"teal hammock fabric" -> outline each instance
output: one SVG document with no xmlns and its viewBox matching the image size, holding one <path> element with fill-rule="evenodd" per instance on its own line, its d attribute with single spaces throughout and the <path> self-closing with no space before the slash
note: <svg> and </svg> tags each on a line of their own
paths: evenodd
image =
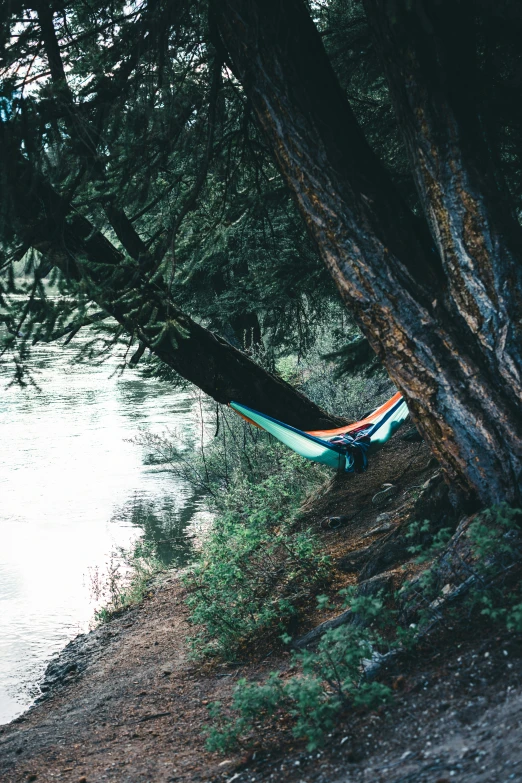
<svg viewBox="0 0 522 783">
<path fill-rule="evenodd" d="M 375 411 L 363 421 L 338 430 L 321 431 L 321 436 L 300 430 L 236 402 L 231 402 L 230 406 L 243 417 L 261 427 L 302 457 L 347 472 L 361 472 L 366 469 L 366 452 L 370 453 L 385 444 L 409 414 L 406 403 L 400 394 L 396 394 L 393 398 Z"/>
</svg>

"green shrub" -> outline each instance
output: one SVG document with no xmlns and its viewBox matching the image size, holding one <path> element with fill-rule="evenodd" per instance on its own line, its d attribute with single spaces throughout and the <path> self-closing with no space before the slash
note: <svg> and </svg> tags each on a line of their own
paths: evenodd
<svg viewBox="0 0 522 783">
<path fill-rule="evenodd" d="M 419 564 L 432 560 L 439 552 L 443 550 L 453 534 L 453 530 L 448 527 L 442 528 L 432 535 L 431 530 L 432 524 L 429 519 L 422 522 L 413 522 L 408 526 L 408 530 L 404 537 L 419 542 L 408 547 L 408 552 L 413 555 L 416 555 L 415 562 Z"/>
<path fill-rule="evenodd" d="M 364 625 L 345 625 L 324 633 L 315 650 L 294 652 L 290 678 L 284 679 L 274 671 L 261 683 L 253 683 L 243 679 L 238 682 L 233 692 L 232 717 L 224 714 L 220 703 L 214 703 L 209 710 L 213 723 L 207 729 L 208 736 L 207 745 L 210 750 L 225 751 L 253 731 L 255 725 L 269 722 L 275 718 L 287 716 L 293 723 L 293 734 L 299 738 L 306 738 L 309 750 L 315 749 L 322 743 L 325 733 L 333 728 L 340 713 L 361 707 L 372 708 L 389 701 L 391 690 L 381 683 L 366 680 L 363 675 L 363 661 L 371 658 L 375 648 L 385 644 L 378 630 L 382 622 L 389 622 L 391 617 L 383 608 L 382 599 L 373 597 L 362 597 L 354 599 L 351 591 L 347 596 L 351 607 L 364 621 Z"/>
<path fill-rule="evenodd" d="M 503 622 L 509 631 L 522 632 L 522 587 L 519 574 L 522 552 L 522 510 L 512 508 L 504 503 L 483 511 L 470 526 L 468 532 L 475 561 L 474 569 L 477 579 L 467 598 L 468 604 L 481 609 L 481 614 L 495 622 Z"/>
<path fill-rule="evenodd" d="M 440 611 L 437 563 L 453 532 L 447 527 L 431 534 L 429 522 L 416 522 L 411 525 L 408 533 L 417 562 L 436 561 L 398 594 L 399 602 L 417 602 L 418 623 L 400 623 L 399 610 L 385 608 L 380 597 L 356 596 L 352 590 L 346 591 L 346 602 L 358 619 L 358 623 L 343 625 L 324 634 L 315 649 L 294 652 L 289 673 L 273 672 L 262 682 L 239 681 L 234 689 L 231 708 L 227 711 L 217 702 L 210 706 L 211 724 L 206 728 L 208 749 L 224 751 L 238 743 L 251 740 L 262 725 L 282 725 L 276 721 L 291 721 L 294 736 L 306 739 L 310 751 L 320 745 L 326 733 L 334 727 L 340 714 L 360 707 L 373 708 L 389 700 L 391 692 L 387 685 L 364 678 L 365 659 L 370 662 L 374 655 L 399 646 L 403 649 L 415 646 L 421 626 L 431 624 L 435 611 Z M 504 622 L 509 630 L 522 631 L 522 595 L 518 576 L 516 590 L 505 580 L 518 573 L 522 551 L 521 511 L 502 505 L 481 513 L 469 527 L 466 534 L 470 542 L 473 559 L 467 567 L 477 580 L 465 599 L 491 619 Z M 328 596 L 320 595 L 316 598 L 321 609 L 329 606 Z"/>
<path fill-rule="evenodd" d="M 510 507 L 504 503 L 483 511 L 469 527 L 468 534 L 472 544 L 474 554 L 477 559 L 477 567 L 484 576 L 496 568 L 499 563 L 504 560 L 510 563 L 517 559 L 522 552 L 520 539 L 522 518 L 522 510 Z"/>
<path fill-rule="evenodd" d="M 328 559 L 320 554 L 312 530 L 296 528 L 295 519 L 300 504 L 309 489 L 316 485 L 323 474 L 311 466 L 305 466 L 293 455 L 287 453 L 281 461 L 279 472 L 253 484 L 245 475 L 237 474 L 224 502 L 224 508 L 218 515 L 203 545 L 200 559 L 185 579 L 189 592 L 188 602 L 192 622 L 201 628 L 192 641 L 195 651 L 202 653 L 216 653 L 233 658 L 241 646 L 261 632 L 284 630 L 290 617 L 298 611 L 299 604 L 315 587 L 326 579 L 328 574 Z"/>
<path fill-rule="evenodd" d="M 108 622 L 112 617 L 129 608 L 140 603 L 150 589 L 151 581 L 165 569 L 165 565 L 158 557 L 155 551 L 154 543 L 140 539 L 128 550 L 122 549 L 112 554 L 108 566 L 108 570 L 104 579 L 100 579 L 98 571 L 91 573 L 91 592 L 96 600 L 102 603 L 101 607 L 95 611 L 94 618 L 97 623 Z"/>
<path fill-rule="evenodd" d="M 418 555 L 415 562 L 433 561 L 431 565 L 413 580 L 405 583 L 399 592 L 398 599 L 411 614 L 412 607 L 416 614 L 416 628 L 428 627 L 439 614 L 444 603 L 441 592 L 455 581 L 455 586 L 469 579 L 462 594 L 463 601 L 451 608 L 453 613 L 464 605 L 469 613 L 476 610 L 494 622 L 503 622 L 509 630 L 522 631 L 522 587 L 520 583 L 520 573 L 522 562 L 522 511 L 501 504 L 481 512 L 463 533 L 460 547 L 465 555 L 450 551 L 441 558 L 436 557 L 445 549 L 451 535 L 451 530 L 445 527 L 433 536 L 429 536 L 429 522 L 411 524 L 407 536 L 422 543 L 409 548 L 410 553 Z M 398 629 L 398 634 L 410 635 L 407 630 Z M 445 606 L 444 610 L 447 614 L 450 610 Z"/>
</svg>

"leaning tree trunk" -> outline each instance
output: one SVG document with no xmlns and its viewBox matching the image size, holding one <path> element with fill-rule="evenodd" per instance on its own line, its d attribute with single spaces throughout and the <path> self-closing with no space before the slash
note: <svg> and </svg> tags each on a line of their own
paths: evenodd
<svg viewBox="0 0 522 783">
<path fill-rule="evenodd" d="M 9 204 L 9 217 L 25 245 L 36 249 L 65 275 L 80 280 L 93 300 L 120 323 L 140 345 L 138 356 L 146 347 L 182 376 L 219 402 L 226 403 L 234 400 L 258 409 L 299 428 L 316 429 L 341 426 L 347 420 L 327 413 L 282 379 L 266 371 L 244 353 L 197 323 L 175 305 L 168 288 L 157 274 L 158 259 L 153 256 L 122 209 L 108 197 L 103 204 L 108 220 L 126 253 L 128 259 L 86 219 L 78 215 L 21 154 L 9 135 L 7 128 L 2 128 L 1 138 L 3 142 L 5 202 Z M 94 140 L 98 137 L 95 127 L 86 125 L 85 118 L 79 115 L 69 88 L 54 25 L 52 3 L 42 0 L 37 7 L 43 49 L 46 54 L 55 90 L 58 114 L 62 113 L 70 135 L 79 151 L 78 167 L 85 165 L 90 177 L 99 184 L 104 182 L 105 171 Z M 259 323 L 254 312 L 239 326 L 250 329 L 254 339 L 260 340 Z M 219 79 L 214 79 L 212 89 L 217 90 Z M 149 22 L 144 16 L 143 23 L 145 33 Z"/>
<path fill-rule="evenodd" d="M 487 504 L 507 500 L 514 503 L 521 501 L 522 439 L 521 393 L 516 381 L 521 365 L 514 351 L 510 355 L 510 367 L 500 372 L 501 354 L 493 360 L 466 313 L 482 305 L 475 289 L 487 286 L 480 264 L 469 268 L 463 259 L 456 269 L 441 259 L 423 228 L 405 206 L 386 173 L 368 147 L 330 65 L 318 33 L 303 0 L 212 0 L 213 21 L 235 72 L 250 99 L 283 174 L 294 193 L 302 213 L 337 286 L 371 344 L 406 397 L 415 420 L 456 491 Z M 467 274 L 467 312 L 455 306 L 454 290 L 459 287 L 458 275 Z M 520 320 L 519 302 L 505 298 L 505 326 Z M 515 285 L 520 276 L 514 275 L 508 284 Z"/>
<path fill-rule="evenodd" d="M 79 281 L 90 298 L 118 321 L 128 333 L 182 376 L 222 404 L 235 400 L 260 410 L 300 428 L 309 429 L 340 426 L 345 420 L 328 414 L 282 379 L 266 371 L 245 354 L 197 323 L 175 305 L 166 287 L 158 277 L 150 274 L 146 257 L 141 264 L 126 257 L 85 218 L 73 212 L 68 204 L 32 167 L 29 161 L 20 154 L 15 144 L 10 144 L 7 129 L 0 122 L 0 138 L 3 154 L 2 177 L 3 197 L 11 227 L 27 248 L 31 247 L 38 251 L 67 277 Z M 139 256 L 141 249 L 136 237 L 126 233 L 129 227 L 123 213 L 113 216 L 118 235 L 130 246 L 135 239 L 134 253 Z"/>
</svg>

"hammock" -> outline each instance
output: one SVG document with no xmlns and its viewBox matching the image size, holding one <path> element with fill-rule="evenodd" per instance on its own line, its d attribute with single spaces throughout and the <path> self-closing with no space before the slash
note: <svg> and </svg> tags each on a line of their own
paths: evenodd
<svg viewBox="0 0 522 783">
<path fill-rule="evenodd" d="M 318 462 L 346 472 L 363 472 L 367 467 L 366 450 L 374 451 L 388 440 L 409 414 L 407 405 L 399 392 L 363 420 L 336 429 L 305 432 L 277 420 L 248 407 L 232 401 L 229 405 L 245 419 L 265 430 L 298 454 L 312 461 Z"/>
</svg>

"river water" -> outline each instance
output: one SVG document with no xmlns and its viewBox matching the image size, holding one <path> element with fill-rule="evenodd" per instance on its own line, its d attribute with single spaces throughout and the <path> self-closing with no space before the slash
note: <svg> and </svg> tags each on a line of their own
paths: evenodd
<svg viewBox="0 0 522 783">
<path fill-rule="evenodd" d="M 165 560 L 183 565 L 190 559 L 193 534 L 209 520 L 203 506 L 187 484 L 161 465 L 147 466 L 143 447 L 132 441 L 140 431 L 198 437 L 194 397 L 155 380 L 141 378 L 137 370 L 126 370 L 123 375 L 115 374 L 116 358 L 98 366 L 75 363 L 73 349 L 48 344 L 38 349 L 31 360 L 40 390 L 6 387 L 6 367 L 0 366 L 0 724 L 8 722 L 26 709 L 38 693 L 38 683 L 50 658 L 78 633 L 89 629 L 97 603 L 93 583 L 102 583 L 113 553 L 120 547 L 129 547 L 141 535 L 156 543 Z"/>
</svg>

